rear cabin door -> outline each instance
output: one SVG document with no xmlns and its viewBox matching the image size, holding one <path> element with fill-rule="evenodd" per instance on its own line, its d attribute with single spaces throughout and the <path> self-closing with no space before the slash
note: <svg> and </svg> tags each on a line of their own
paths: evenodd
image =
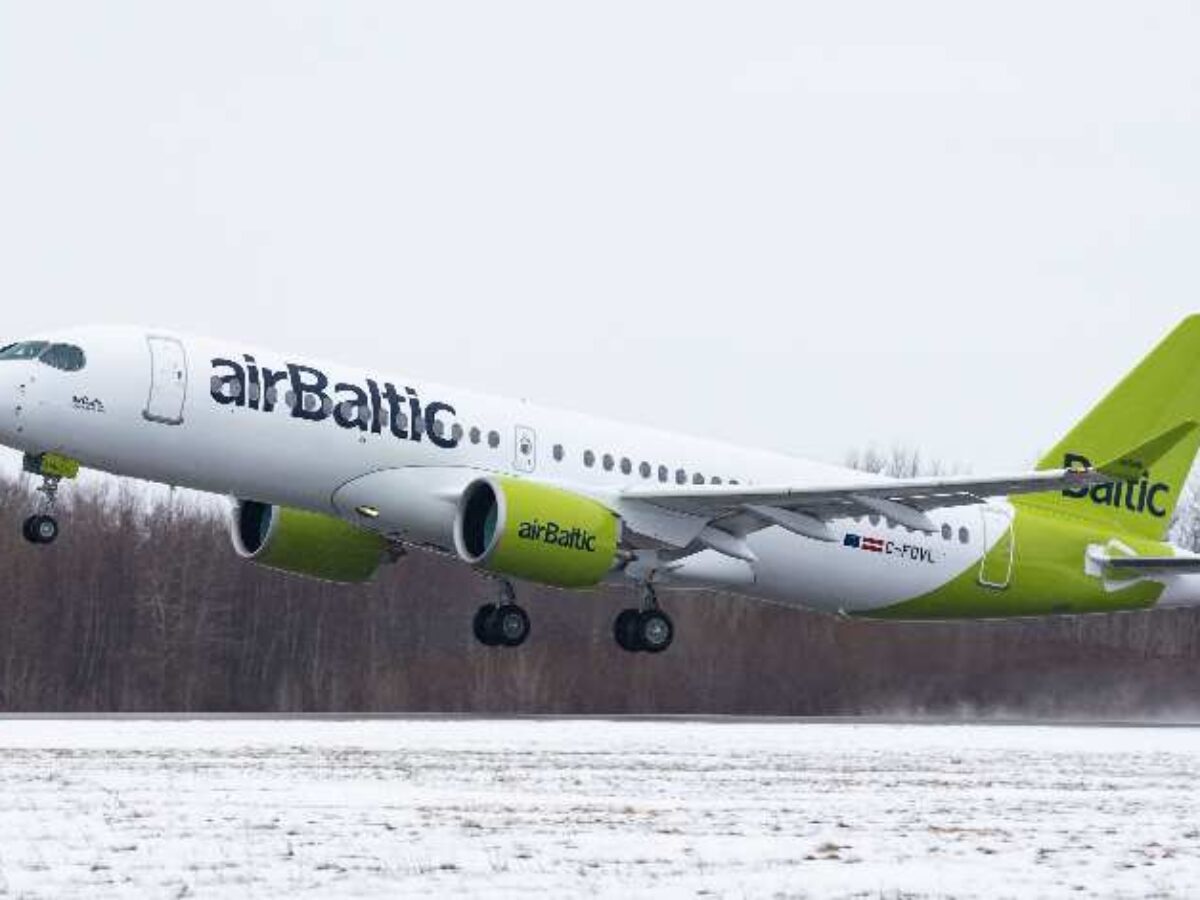
<svg viewBox="0 0 1200 900">
<path fill-rule="evenodd" d="M 183 412 L 187 389 L 187 373 L 186 354 L 182 343 L 174 338 L 150 335 L 147 339 L 151 363 L 151 384 L 144 416 L 149 421 L 167 425 L 178 425 L 183 423 Z"/>
<path fill-rule="evenodd" d="M 1011 511 L 1002 507 L 983 505 L 981 509 L 984 547 L 987 548 L 981 561 L 978 579 L 980 584 L 991 589 L 1002 590 L 1009 586 L 1012 572 L 1015 550 L 1015 542 Z"/>
</svg>

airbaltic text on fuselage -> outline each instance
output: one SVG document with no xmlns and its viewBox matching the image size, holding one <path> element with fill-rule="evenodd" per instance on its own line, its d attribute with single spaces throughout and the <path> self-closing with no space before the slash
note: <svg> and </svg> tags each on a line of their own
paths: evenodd
<svg viewBox="0 0 1200 900">
<path fill-rule="evenodd" d="M 1062 490 L 1063 496 L 1074 499 L 1090 498 L 1093 503 L 1120 508 L 1136 513 L 1149 512 L 1153 517 L 1162 518 L 1166 516 L 1166 509 L 1158 503 L 1159 495 L 1170 493 L 1170 486 L 1163 482 L 1151 483 L 1148 475 L 1136 482 L 1118 481 Z M 1064 456 L 1064 468 L 1069 469 L 1078 466 L 1091 467 L 1091 461 L 1084 456 L 1069 453 Z"/>
<path fill-rule="evenodd" d="M 211 397 L 215 402 L 272 413 L 280 401 L 278 385 L 287 382 L 284 408 L 289 408 L 291 417 L 316 423 L 331 418 L 341 428 L 381 434 L 386 426 L 397 439 L 419 441 L 425 436 L 437 447 L 452 448 L 458 445 L 458 434 L 452 427 L 456 410 L 449 404 L 438 401 L 423 403 L 416 390 L 407 386 L 400 391 L 392 383 L 367 378 L 364 385 L 342 382 L 334 383 L 330 391 L 330 379 L 324 372 L 309 366 L 287 362 L 282 369 L 260 367 L 252 356 L 245 355 L 242 362 L 221 358 L 212 359 Z"/>
</svg>

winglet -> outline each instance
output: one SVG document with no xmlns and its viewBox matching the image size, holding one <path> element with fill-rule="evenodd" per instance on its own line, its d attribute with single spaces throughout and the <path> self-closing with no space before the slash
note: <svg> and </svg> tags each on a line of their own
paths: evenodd
<svg viewBox="0 0 1200 900">
<path fill-rule="evenodd" d="M 1188 420 L 1154 437 L 1135 448 L 1122 454 L 1117 458 L 1096 467 L 1097 472 L 1119 481 L 1134 482 L 1141 478 L 1162 458 L 1200 426 L 1196 421 Z"/>
</svg>

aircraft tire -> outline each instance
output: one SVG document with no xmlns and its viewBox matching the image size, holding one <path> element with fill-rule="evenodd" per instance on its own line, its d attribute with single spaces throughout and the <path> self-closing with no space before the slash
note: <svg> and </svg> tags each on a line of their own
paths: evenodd
<svg viewBox="0 0 1200 900">
<path fill-rule="evenodd" d="M 650 653 L 660 653 L 669 648 L 673 641 L 674 629 L 672 619 L 659 609 L 644 610 L 638 615 L 637 626 L 637 637 L 641 649 Z"/>
<path fill-rule="evenodd" d="M 627 652 L 638 652 L 641 648 L 638 632 L 638 625 L 641 613 L 636 609 L 629 608 L 621 611 L 614 621 L 613 631 L 615 640 L 619 647 Z"/>
<path fill-rule="evenodd" d="M 531 628 L 529 616 L 521 607 L 515 604 L 507 603 L 494 610 L 489 625 L 489 631 L 495 645 L 500 645 L 508 647 L 516 647 L 522 645 L 528 638 Z"/>
<path fill-rule="evenodd" d="M 497 607 L 493 604 L 489 603 L 480 607 L 474 617 L 473 624 L 473 632 L 477 641 L 486 646 L 497 646 L 492 639 L 491 618 Z"/>
<path fill-rule="evenodd" d="M 59 526 L 57 521 L 54 517 L 47 515 L 34 515 L 26 519 L 23 528 L 23 534 L 26 540 L 36 545 L 47 545 L 53 543 L 59 535 Z"/>
</svg>

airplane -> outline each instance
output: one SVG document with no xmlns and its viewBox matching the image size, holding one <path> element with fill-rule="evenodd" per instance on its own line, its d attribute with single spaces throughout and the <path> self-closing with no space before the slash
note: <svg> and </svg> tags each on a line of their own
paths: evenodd
<svg viewBox="0 0 1200 900">
<path fill-rule="evenodd" d="M 385 373 L 215 340 L 138 327 L 85 327 L 24 339 L 0 349 L 0 442 L 24 454 L 24 469 L 40 480 L 38 508 L 24 521 L 24 537 L 35 546 L 52 545 L 61 530 L 55 514 L 60 486 L 83 467 L 232 497 L 231 534 L 234 551 L 254 563 L 297 575 L 345 583 L 361 583 L 412 550 L 455 558 L 495 581 L 495 593 L 473 616 L 474 637 L 486 647 L 517 648 L 531 635 L 530 617 L 517 602 L 514 579 L 571 590 L 623 583 L 639 598 L 615 617 L 612 636 L 625 652 L 661 653 L 672 644 L 676 627 L 658 600 L 663 589 L 711 589 L 842 616 L 898 620 L 961 619 L 1107 612 L 1200 604 L 1200 557 L 1165 541 L 1173 511 L 1200 444 L 1200 315 L 1185 319 L 1029 472 L 991 476 L 893 478 L 551 409 Z"/>
</svg>

